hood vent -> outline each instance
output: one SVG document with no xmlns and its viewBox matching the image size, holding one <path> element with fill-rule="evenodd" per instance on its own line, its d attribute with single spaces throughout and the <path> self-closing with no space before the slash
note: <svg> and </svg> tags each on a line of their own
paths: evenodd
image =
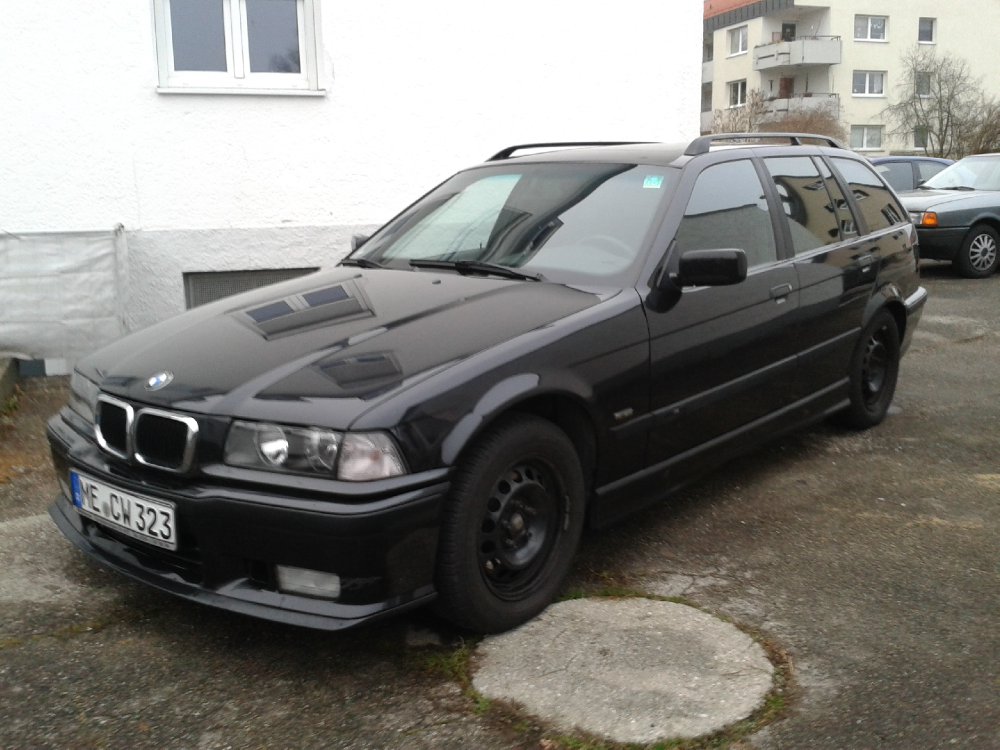
<svg viewBox="0 0 1000 750">
<path fill-rule="evenodd" d="M 336 285 L 296 294 L 234 313 L 268 339 L 297 332 L 338 320 L 372 313 L 353 282 L 345 282 Z"/>
</svg>

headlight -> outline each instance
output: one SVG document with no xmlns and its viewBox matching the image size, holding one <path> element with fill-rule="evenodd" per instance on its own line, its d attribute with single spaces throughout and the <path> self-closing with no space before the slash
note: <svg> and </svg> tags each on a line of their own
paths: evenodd
<svg viewBox="0 0 1000 750">
<path fill-rule="evenodd" d="M 391 438 L 387 435 L 380 433 L 347 433 L 342 444 L 339 469 L 339 479 L 351 481 L 367 481 L 405 474 L 405 466 Z"/>
<path fill-rule="evenodd" d="M 915 225 L 925 227 L 935 227 L 939 226 L 939 221 L 938 216 L 935 212 L 929 211 L 928 212 L 916 213 L 911 214 L 911 219 Z"/>
<path fill-rule="evenodd" d="M 305 428 L 234 420 L 225 445 L 224 460 L 229 465 L 273 471 L 324 475 L 350 481 L 368 481 L 406 474 L 405 464 L 393 440 L 384 433 L 344 433 L 318 428 Z"/>
<path fill-rule="evenodd" d="M 99 389 L 98 385 L 83 376 L 74 369 L 70 381 L 69 407 L 89 424 L 93 424 L 95 420 L 95 410 Z"/>
</svg>

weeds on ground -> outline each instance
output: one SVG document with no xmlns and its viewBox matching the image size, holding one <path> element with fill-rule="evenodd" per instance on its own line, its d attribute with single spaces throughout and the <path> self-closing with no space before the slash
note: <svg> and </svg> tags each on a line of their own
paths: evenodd
<svg viewBox="0 0 1000 750">
<path fill-rule="evenodd" d="M 19 386 L 17 386 L 12 394 L 7 398 L 0 402 L 0 418 L 8 417 L 12 416 L 17 409 L 20 401 L 21 394 L 21 390 Z"/>
<path fill-rule="evenodd" d="M 746 633 L 763 647 L 775 668 L 772 688 L 759 709 L 749 717 L 714 734 L 692 739 L 673 739 L 647 745 L 609 742 L 596 737 L 563 734 L 538 726 L 525 715 L 521 708 L 505 701 L 492 701 L 477 692 L 472 684 L 473 659 L 478 640 L 463 640 L 456 648 L 420 650 L 412 655 L 415 665 L 423 671 L 452 680 L 460 686 L 464 695 L 471 702 L 473 712 L 493 723 L 519 735 L 526 741 L 536 740 L 539 750 L 745 750 L 749 747 L 745 741 L 752 734 L 781 717 L 795 696 L 791 656 L 764 634 L 721 617 Z M 590 597 L 623 598 L 647 598 L 697 607 L 692 602 L 681 597 L 666 597 L 650 595 L 614 580 L 609 576 L 599 576 L 601 580 L 598 586 L 569 590 L 561 599 L 568 600 Z"/>
</svg>

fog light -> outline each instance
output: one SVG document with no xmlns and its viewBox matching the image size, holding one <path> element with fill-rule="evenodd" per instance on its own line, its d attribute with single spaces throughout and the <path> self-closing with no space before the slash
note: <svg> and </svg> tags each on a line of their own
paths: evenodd
<svg viewBox="0 0 1000 750">
<path fill-rule="evenodd" d="M 278 587 L 281 591 L 315 597 L 335 599 L 340 596 L 340 579 L 338 575 L 326 572 L 289 566 L 276 565 L 276 574 Z"/>
</svg>

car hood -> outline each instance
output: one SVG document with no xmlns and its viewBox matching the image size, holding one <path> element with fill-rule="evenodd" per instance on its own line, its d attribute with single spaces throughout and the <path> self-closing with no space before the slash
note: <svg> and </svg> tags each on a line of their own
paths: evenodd
<svg viewBox="0 0 1000 750">
<path fill-rule="evenodd" d="M 81 373 L 99 383 L 103 391 L 138 402 L 193 412 L 322 424 L 344 428 L 374 402 L 486 349 L 584 310 L 609 295 L 546 282 L 516 281 L 442 273 L 338 268 L 220 300 L 123 338 L 77 364 Z M 163 372 L 167 384 L 151 390 L 150 379 Z"/>
<path fill-rule="evenodd" d="M 946 206 L 950 208 L 957 208 L 966 206 L 993 205 L 1000 204 L 1000 192 L 979 190 L 973 191 L 963 191 L 928 189 L 907 192 L 899 195 L 904 207 L 908 211 L 924 211 L 934 208 Z"/>
</svg>

